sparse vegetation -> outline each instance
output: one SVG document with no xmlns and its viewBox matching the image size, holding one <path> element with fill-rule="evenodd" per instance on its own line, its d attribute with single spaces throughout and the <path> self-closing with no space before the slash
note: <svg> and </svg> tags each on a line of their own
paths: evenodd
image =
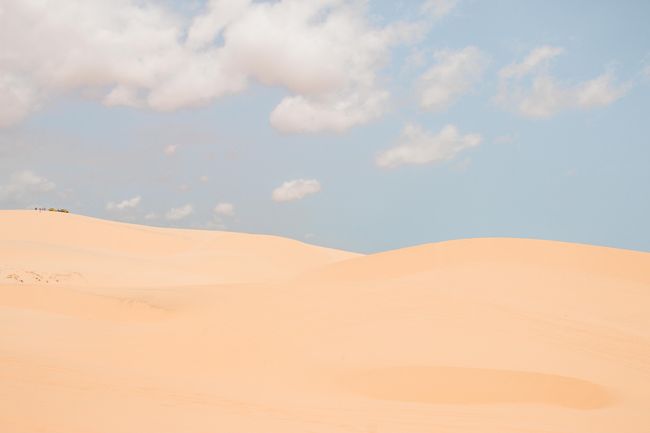
<svg viewBox="0 0 650 433">
<path fill-rule="evenodd" d="M 48 211 L 55 212 L 69 213 L 69 211 L 68 209 L 60 208 L 61 209 L 53 208 L 49 208 Z"/>
</svg>

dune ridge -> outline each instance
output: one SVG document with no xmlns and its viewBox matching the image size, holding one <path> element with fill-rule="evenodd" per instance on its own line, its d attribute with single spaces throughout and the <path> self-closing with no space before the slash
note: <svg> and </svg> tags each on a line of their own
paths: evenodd
<svg viewBox="0 0 650 433">
<path fill-rule="evenodd" d="M 471 239 L 431 244 L 364 256 L 270 236 L 146 227 L 66 214 L 0 210 L 0 431 L 11 433 L 232 432 L 445 432 L 646 433 L 650 422 L 650 254 L 585 245 L 521 239 Z"/>
<path fill-rule="evenodd" d="M 507 263 L 512 266 L 522 266 L 531 265 L 541 267 L 549 267 L 584 272 L 645 283 L 650 283 L 650 276 L 646 268 L 648 262 L 647 253 L 635 251 L 554 241 L 511 238 L 475 238 L 420 245 L 364 256 L 353 257 L 318 269 L 314 276 L 321 280 L 336 280 L 340 274 L 342 280 L 361 279 L 381 279 L 393 278 L 425 272 L 433 272 L 437 269 L 455 266 L 470 266 L 477 263 L 488 264 Z"/>
<path fill-rule="evenodd" d="M 282 279 L 336 261 L 357 256 L 358 254 L 309 245 L 293 240 L 272 236 L 200 230 L 169 229 L 114 222 L 76 215 L 53 212 L 19 211 L 1 211 L 0 216 L 0 234 L 4 249 L 10 253 L 0 266 L 1 278 L 33 283 L 47 281 L 110 286 L 121 285 L 159 286 L 166 283 L 173 285 L 263 281 Z"/>
</svg>

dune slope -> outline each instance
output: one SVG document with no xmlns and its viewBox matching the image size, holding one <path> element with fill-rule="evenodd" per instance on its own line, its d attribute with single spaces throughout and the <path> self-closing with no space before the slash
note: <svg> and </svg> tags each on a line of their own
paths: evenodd
<svg viewBox="0 0 650 433">
<path fill-rule="evenodd" d="M 17 211 L 0 211 L 0 240 L 5 257 L 0 265 L 0 277 L 5 278 L 9 275 L 14 279 L 37 283 L 43 281 L 102 286 L 128 285 L 153 286 L 180 284 L 237 283 L 259 281 L 267 282 L 284 278 L 336 261 L 357 256 L 352 253 L 313 246 L 287 239 L 271 236 L 212 231 L 167 229 L 121 223 L 55 212 Z"/>
<path fill-rule="evenodd" d="M 511 239 L 475 239 L 427 245 L 366 256 L 312 246 L 275 237 L 230 233 L 166 229 L 129 225 L 72 215 L 1 211 L 0 224 L 0 431 L 9 433 L 244 432 L 558 432 L 648 432 L 650 424 L 650 254 L 554 242 Z"/>
</svg>

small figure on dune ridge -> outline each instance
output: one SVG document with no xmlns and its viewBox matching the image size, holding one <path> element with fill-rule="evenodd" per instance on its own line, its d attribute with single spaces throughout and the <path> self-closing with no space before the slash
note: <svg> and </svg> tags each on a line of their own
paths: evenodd
<svg viewBox="0 0 650 433">
<path fill-rule="evenodd" d="M 39 212 L 44 211 L 56 212 L 65 213 L 69 213 L 71 212 L 67 209 L 63 208 L 52 208 L 54 207 L 48 208 L 41 208 L 35 207 L 34 210 Z"/>
</svg>

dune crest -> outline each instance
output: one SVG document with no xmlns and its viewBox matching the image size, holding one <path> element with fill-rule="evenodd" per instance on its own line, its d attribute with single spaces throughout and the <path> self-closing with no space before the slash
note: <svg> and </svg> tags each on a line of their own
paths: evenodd
<svg viewBox="0 0 650 433">
<path fill-rule="evenodd" d="M 479 238 L 457 240 L 416 246 L 365 256 L 355 257 L 326 266 L 313 272 L 313 276 L 319 280 L 377 280 L 394 279 L 414 274 L 434 272 L 438 269 L 453 267 L 491 264 L 495 265 L 504 264 L 511 266 L 531 266 L 564 270 L 571 272 L 583 272 L 649 284 L 650 276 L 647 271 L 648 259 L 647 253 L 611 248 L 552 241 L 509 238 Z"/>
<path fill-rule="evenodd" d="M 338 433 L 377 432 L 510 433 L 526 431 L 552 433 L 645 433 L 650 425 L 650 254 L 566 243 L 517 239 L 472 239 L 432 244 L 364 256 L 270 236 L 146 227 L 66 214 L 0 210 L 0 431 L 11 433 L 165 433 L 219 431 L 237 433 Z"/>
<path fill-rule="evenodd" d="M 286 279 L 298 274 L 334 262 L 358 256 L 358 254 L 310 245 L 281 237 L 226 232 L 159 228 L 108 221 L 78 215 L 53 212 L 19 211 L 0 211 L 0 247 L 7 253 L 0 265 L 0 277 L 18 282 L 34 284 L 60 282 L 87 284 L 94 286 L 124 286 L 133 285 L 146 286 L 229 283 L 264 282 Z"/>
</svg>

